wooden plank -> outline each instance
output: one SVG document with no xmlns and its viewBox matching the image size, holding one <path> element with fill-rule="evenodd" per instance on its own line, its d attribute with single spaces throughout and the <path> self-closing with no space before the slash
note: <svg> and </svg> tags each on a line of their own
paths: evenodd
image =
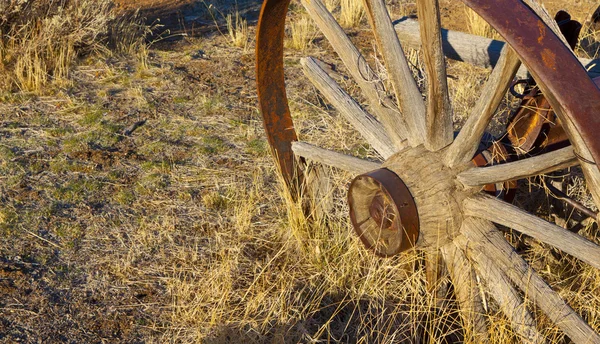
<svg viewBox="0 0 600 344">
<path fill-rule="evenodd" d="M 499 62 L 493 70 L 481 93 L 480 97 L 467 120 L 461 129 L 456 139 L 449 148 L 446 154 L 446 163 L 451 167 L 470 161 L 475 154 L 485 131 L 506 94 L 510 86 L 521 63 L 517 55 L 510 47 L 506 47 L 502 53 Z"/>
<path fill-rule="evenodd" d="M 356 174 L 361 174 L 375 170 L 381 167 L 380 163 L 370 161 L 361 159 L 312 145 L 308 143 L 300 141 L 292 142 L 292 150 L 297 155 L 322 164 L 338 168 Z"/>
<path fill-rule="evenodd" d="M 403 121 L 398 119 L 401 116 L 397 107 L 392 100 L 387 94 L 384 86 L 380 79 L 370 67 L 361 53 L 353 44 L 344 31 L 331 14 L 321 0 L 301 0 L 302 4 L 305 8 L 320 30 L 330 43 L 360 88 L 367 100 L 371 111 L 382 123 L 386 129 L 387 133 L 397 150 L 400 150 L 405 144 L 404 142 L 407 136 L 407 129 Z"/>
<path fill-rule="evenodd" d="M 457 31 L 442 29 L 442 45 L 445 56 L 451 59 L 464 62 L 484 68 L 495 67 L 499 61 L 505 42 Z M 418 21 L 404 17 L 398 20 L 394 21 L 394 27 L 403 46 L 407 48 L 421 49 L 421 41 Z M 596 77 L 600 76 L 600 59 L 595 59 L 579 58 L 579 60 L 586 69 L 591 77 Z M 525 78 L 529 75 L 526 66 L 522 65 L 517 72 L 517 78 Z"/>
<path fill-rule="evenodd" d="M 483 253 L 498 264 L 500 269 L 530 298 L 534 301 L 545 314 L 576 343 L 600 343 L 600 336 L 565 302 L 563 298 L 550 287 L 520 256 L 505 239 L 492 223 L 486 220 L 469 217 L 464 220 L 461 231 L 469 241 L 469 245 Z"/>
<path fill-rule="evenodd" d="M 366 11 L 386 66 L 389 77 L 393 86 L 400 109 L 402 113 L 402 118 L 406 124 L 408 139 L 411 146 L 416 146 L 422 143 L 426 134 L 425 121 L 426 108 L 416 82 L 413 77 L 404 53 L 394 29 L 384 0 L 363 0 L 365 5 Z"/>
<path fill-rule="evenodd" d="M 445 59 L 442 48 L 441 28 L 439 6 L 438 0 L 417 0 L 417 7 L 420 26 L 421 37 L 424 43 L 423 53 L 427 76 L 428 91 L 427 96 L 426 127 L 425 147 L 431 151 L 437 151 L 449 145 L 452 141 L 454 136 L 452 108 L 449 97 L 446 70 Z"/>
<path fill-rule="evenodd" d="M 511 204 L 507 203 L 489 195 L 480 194 L 467 199 L 463 202 L 465 214 L 471 216 L 482 218 L 502 225 L 513 229 L 530 236 L 544 243 L 548 244 L 585 262 L 600 270 L 600 247 L 594 243 L 579 235 L 528 213 Z"/>
<path fill-rule="evenodd" d="M 579 160 L 574 153 L 572 145 L 553 152 L 543 154 L 522 160 L 485 167 L 475 167 L 458 174 L 457 179 L 466 186 L 482 186 L 482 185 L 499 183 L 507 181 L 521 179 L 564 169 L 580 164 Z"/>
<path fill-rule="evenodd" d="M 385 158 L 391 156 L 396 150 L 383 125 L 372 116 L 363 110 L 357 102 L 351 97 L 320 67 L 318 61 L 311 57 L 308 57 L 301 60 L 304 73 L 311 82 L 366 140 L 371 146 Z"/>
</svg>

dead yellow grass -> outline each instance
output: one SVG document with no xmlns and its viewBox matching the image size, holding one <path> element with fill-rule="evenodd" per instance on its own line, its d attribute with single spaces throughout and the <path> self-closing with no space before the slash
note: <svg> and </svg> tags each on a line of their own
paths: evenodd
<svg viewBox="0 0 600 344">
<path fill-rule="evenodd" d="M 497 39 L 499 36 L 496 31 L 492 28 L 490 24 L 481 17 L 475 12 L 469 8 L 465 6 L 465 12 L 467 20 L 469 33 L 480 36 L 484 37 Z"/>
<path fill-rule="evenodd" d="M 365 12 L 362 0 L 340 0 L 340 9 L 339 22 L 342 27 L 349 28 L 357 27 L 361 22 L 364 17 Z"/>
<path fill-rule="evenodd" d="M 239 47 L 246 49 L 248 44 L 249 36 L 248 26 L 246 19 L 242 18 L 239 12 L 236 11 L 235 14 L 228 14 L 226 17 L 227 31 L 231 42 L 234 46 Z"/>
<path fill-rule="evenodd" d="M 107 43 L 115 53 L 139 53 L 142 60 L 146 46 L 145 35 L 148 27 L 141 24 L 141 17 L 125 15 L 117 17 L 112 0 L 103 0 L 97 1 L 87 0 L 69 1 L 65 0 L 55 1 L 46 0 L 40 1 L 12 1 L 0 9 L 2 16 L 0 20 L 0 30 L 3 34 L 0 40 L 0 73 L 4 74 L 2 85 L 3 89 L 17 89 L 28 92 L 43 93 L 46 85 L 66 86 L 70 84 L 70 70 L 78 58 L 95 53 L 109 53 Z"/>
<path fill-rule="evenodd" d="M 290 29 L 290 33 L 289 38 L 286 42 L 288 47 L 297 50 L 301 51 L 305 51 L 309 47 L 316 36 L 317 31 L 313 23 L 312 19 L 307 17 L 303 15 L 300 15 L 300 18 L 291 21 L 289 25 Z"/>
<path fill-rule="evenodd" d="M 79 97 L 1 102 L 0 135 L 0 242 L 2 282 L 0 293 L 11 297 L 11 310 L 4 309 L 0 330 L 9 340 L 66 339 L 73 342 L 91 342 L 96 340 L 198 343 L 399 342 L 474 342 L 459 318 L 456 301 L 451 297 L 436 297 L 427 291 L 421 256 L 413 251 L 390 259 L 380 259 L 364 249 L 349 223 L 345 198 L 350 174 L 326 169 L 332 187 L 327 197 L 334 207 L 323 216 L 306 217 L 301 202 L 291 201 L 278 179 L 256 107 L 251 57 L 243 49 L 233 48 L 228 34 L 186 39 L 185 43 L 152 51 L 154 60 L 144 75 L 116 66 L 88 66 L 75 71 L 82 82 L 74 86 Z M 304 79 L 296 61 L 303 53 L 288 50 L 286 69 L 290 103 L 301 139 L 371 160 L 378 157 L 352 128 Z M 534 267 L 596 330 L 600 330 L 600 272 L 547 246 L 528 240 L 521 250 Z M 455 112 L 464 117 L 478 96 L 487 72 L 452 63 L 449 70 Z M 513 343 L 519 340 L 489 294 L 483 293 L 490 313 L 489 319 L 491 343 Z M 537 310 L 534 311 L 549 342 L 565 341 L 563 335 Z M 334 63 L 339 74 L 347 74 L 342 64 L 324 48 L 325 42 L 315 42 L 312 49 L 328 62 Z M 517 202 L 549 203 L 548 199 L 523 185 Z M 361 94 L 352 81 L 340 78 L 340 83 L 359 100 Z M 423 76 L 417 52 L 411 50 L 409 58 L 416 74 Z M 599 243 L 596 224 L 579 233 Z M 582 190 L 581 180 L 576 178 L 566 188 L 572 195 Z M 123 132 L 139 120 L 148 121 L 129 136 Z M 362 41 L 354 37 L 362 50 L 372 48 L 371 42 Z M 530 208 L 541 213 L 546 209 L 536 205 Z"/>
</svg>

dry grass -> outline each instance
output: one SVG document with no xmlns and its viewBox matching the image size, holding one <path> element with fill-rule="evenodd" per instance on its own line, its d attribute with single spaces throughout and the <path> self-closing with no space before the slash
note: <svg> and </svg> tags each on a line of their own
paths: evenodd
<svg viewBox="0 0 600 344">
<path fill-rule="evenodd" d="M 465 12 L 467 20 L 468 25 L 467 26 L 469 33 L 480 36 L 484 37 L 497 39 L 499 36 L 495 30 L 491 26 L 491 25 L 475 12 L 469 8 L 465 6 Z"/>
<path fill-rule="evenodd" d="M 317 33 L 317 30 L 311 18 L 309 18 L 304 15 L 299 15 L 300 18 L 292 21 L 289 24 L 290 33 L 289 38 L 286 42 L 287 47 L 300 51 L 304 51 L 311 46 L 312 42 L 315 38 Z"/>
<path fill-rule="evenodd" d="M 340 7 L 339 22 L 342 27 L 349 28 L 353 28 L 358 26 L 361 22 L 365 15 L 365 10 L 363 5 L 362 0 L 340 0 Z"/>
<path fill-rule="evenodd" d="M 437 299 L 427 291 L 420 256 L 415 251 L 390 259 L 379 259 L 363 248 L 349 224 L 345 196 L 350 174 L 327 169 L 331 187 L 327 197 L 334 207 L 326 216 L 309 222 L 299 203 L 293 202 L 281 188 L 268 147 L 256 105 L 252 54 L 232 44 L 229 35 L 216 35 L 163 45 L 151 51 L 145 73 L 137 73 L 125 59 L 110 65 L 101 61 L 71 69 L 75 81 L 71 95 L 30 98 L 17 92 L 0 104 L 0 154 L 0 236 L 0 340 L 17 341 L 230 343 L 367 342 L 474 342 L 459 319 L 454 298 Z M 303 53 L 287 50 L 286 59 L 288 95 L 301 139 L 371 160 L 378 157 L 338 113 L 304 79 L 296 61 Z M 526 241 L 520 250 L 533 265 L 595 328 L 600 331 L 600 272 L 545 245 L 507 233 L 514 243 Z M 452 63 L 449 69 L 455 109 L 462 116 L 477 98 L 486 72 Z M 490 333 L 493 343 L 513 343 L 518 339 L 488 294 Z M 548 197 L 524 182 L 516 203 L 546 216 Z M 338 74 L 347 72 L 322 41 L 312 43 L 315 54 L 336 65 Z M 551 323 L 535 310 L 549 342 L 567 342 Z M 599 243 L 596 224 L 587 224 L 579 233 Z M 581 179 L 572 178 L 564 189 L 574 195 L 581 191 Z M 339 81 L 358 100 L 361 94 L 351 80 Z M 360 30 L 354 38 L 361 49 L 372 49 L 372 42 L 362 39 Z M 416 74 L 423 68 L 416 52 L 409 53 Z M 128 135 L 127 129 L 143 121 L 141 126 Z M 127 42 L 139 42 L 135 36 Z"/>
<path fill-rule="evenodd" d="M 3 33 L 0 43 L 0 68 L 5 75 L 3 88 L 16 87 L 21 90 L 38 92 L 48 83 L 64 84 L 68 82 L 70 69 L 78 55 L 86 54 L 98 49 L 102 49 L 100 38 L 106 34 L 109 22 L 113 19 L 112 2 L 108 0 L 94 1 L 90 0 L 72 1 L 25 1 L 12 1 L 2 9 L 2 20 L 0 20 L 0 29 Z"/>
<path fill-rule="evenodd" d="M 331 12 L 332 12 L 337 9 L 340 4 L 340 0 L 325 0 L 324 2 L 327 9 Z"/>
<path fill-rule="evenodd" d="M 226 17 L 227 31 L 231 42 L 234 46 L 239 47 L 246 49 L 248 47 L 249 35 L 247 20 L 241 17 L 240 13 L 236 11 L 235 14 L 228 14 Z"/>
<path fill-rule="evenodd" d="M 70 75 L 72 68 L 78 59 L 95 54 L 125 54 L 139 57 L 142 67 L 147 67 L 147 44 L 145 40 L 153 27 L 142 24 L 143 20 L 137 14 L 117 16 L 114 11 L 114 3 L 110 0 L 93 1 L 89 0 L 33 1 L 26 0 L 5 2 L 1 9 L 0 30 L 3 34 L 0 43 L 0 72 L 3 76 L 3 81 L 0 87 L 6 90 L 18 90 L 40 94 L 48 91 L 48 85 L 63 87 L 72 85 Z"/>
</svg>

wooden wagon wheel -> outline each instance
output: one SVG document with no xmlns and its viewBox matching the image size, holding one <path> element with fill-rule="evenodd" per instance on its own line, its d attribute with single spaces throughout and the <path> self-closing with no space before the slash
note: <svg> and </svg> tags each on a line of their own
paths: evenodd
<svg viewBox="0 0 600 344">
<path fill-rule="evenodd" d="M 600 205 L 600 140 L 593 134 L 600 126 L 600 91 L 562 39 L 553 20 L 531 0 L 463 0 L 502 35 L 507 42 L 469 118 L 455 137 L 447 83 L 437 0 L 417 0 L 417 6 L 428 84 L 426 103 L 413 78 L 385 4 L 385 0 L 364 0 L 366 11 L 393 86 L 394 97 L 389 97 L 362 56 L 320 0 L 301 0 L 303 5 L 339 56 L 365 96 L 367 104 L 360 104 L 346 93 L 321 67 L 316 59 L 308 57 L 301 61 L 306 76 L 385 160 L 379 163 L 360 159 L 297 141 L 286 97 L 282 61 L 285 17 L 290 0 L 266 0 L 261 14 L 257 44 L 257 78 L 260 104 L 268 139 L 287 185 L 293 194 L 301 184 L 304 158 L 359 174 L 351 184 L 348 197 L 352 222 L 362 241 L 381 256 L 390 256 L 411 248 L 425 251 L 430 256 L 427 274 L 434 281 L 438 268 L 438 257 L 442 257 L 449 271 L 464 322 L 472 325 L 479 340 L 485 340 L 487 335 L 484 311 L 475 290 L 475 275 L 481 277 L 518 334 L 527 342 L 544 342 L 517 289 L 527 293 L 542 311 L 575 343 L 600 343 L 600 336 L 519 256 L 497 228 L 496 224 L 511 228 L 557 248 L 600 270 L 600 246 L 481 191 L 484 185 L 501 183 L 581 165 L 596 205 Z M 474 167 L 471 161 L 486 129 L 522 62 L 527 66 L 563 123 L 573 146 L 523 160 L 486 167 Z"/>
</svg>

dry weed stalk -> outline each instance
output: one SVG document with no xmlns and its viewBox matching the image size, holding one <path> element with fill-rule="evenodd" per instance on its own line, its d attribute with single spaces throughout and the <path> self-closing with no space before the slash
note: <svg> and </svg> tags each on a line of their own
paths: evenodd
<svg viewBox="0 0 600 344">
<path fill-rule="evenodd" d="M 247 23 L 246 19 L 243 18 L 237 10 L 234 15 L 229 13 L 226 17 L 226 21 L 228 34 L 231 42 L 234 46 L 242 48 L 247 49 L 249 37 L 249 32 Z"/>
</svg>

